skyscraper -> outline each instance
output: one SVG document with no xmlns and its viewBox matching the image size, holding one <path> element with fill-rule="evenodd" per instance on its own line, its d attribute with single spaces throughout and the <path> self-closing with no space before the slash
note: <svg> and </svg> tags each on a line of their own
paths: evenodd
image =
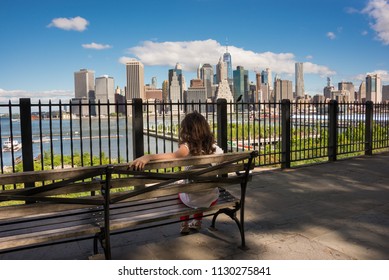
<svg viewBox="0 0 389 280">
<path fill-rule="evenodd" d="M 382 88 L 381 79 L 379 75 L 377 74 L 368 74 L 366 78 L 366 101 L 371 101 L 375 103 L 379 103 L 382 102 Z"/>
<path fill-rule="evenodd" d="M 305 93 L 304 84 L 304 78 L 303 67 L 303 63 L 299 62 L 296 62 L 295 65 L 295 93 L 297 98 L 301 98 L 304 97 Z"/>
<path fill-rule="evenodd" d="M 248 101 L 249 86 L 248 75 L 248 70 L 245 70 L 243 66 L 237 66 L 237 69 L 233 71 L 234 83 L 233 81 L 234 86 L 234 90 L 233 92 L 234 96 L 234 100 L 237 101 L 240 96 L 244 102 Z"/>
<path fill-rule="evenodd" d="M 293 100 L 293 92 L 292 81 L 286 80 L 282 80 L 278 78 L 277 77 L 274 83 L 274 100 L 275 102 L 279 102 L 285 99 Z"/>
<path fill-rule="evenodd" d="M 223 55 L 223 62 L 225 62 L 227 66 L 227 78 L 229 85 L 232 85 L 233 81 L 233 77 L 232 62 L 231 54 L 228 51 L 228 46 L 226 47 L 226 51 Z"/>
<path fill-rule="evenodd" d="M 355 101 L 357 99 L 355 95 L 355 88 L 352 82 L 339 82 L 338 85 L 338 90 L 341 91 L 345 92 L 346 95 L 348 95 L 348 99 L 350 101 Z M 348 94 L 347 93 L 348 91 Z"/>
<path fill-rule="evenodd" d="M 111 105 L 115 103 L 115 99 L 114 79 L 105 75 L 100 77 L 96 78 L 95 91 L 96 102 L 100 101 L 101 104 L 107 103 L 109 101 Z M 104 105 L 100 106 L 100 114 L 103 115 L 107 115 L 108 113 L 108 107 Z M 115 111 L 115 106 L 113 105 L 109 107 L 109 113 L 114 113 Z"/>
<path fill-rule="evenodd" d="M 75 91 L 75 98 L 78 99 L 90 99 L 94 100 L 95 99 L 94 94 L 95 96 L 95 84 L 94 71 L 85 69 L 80 69 L 80 71 L 74 73 Z"/>
<path fill-rule="evenodd" d="M 139 98 L 143 99 L 145 98 L 144 91 L 144 67 L 142 63 L 138 61 L 134 60 L 133 61 L 127 62 L 126 66 L 127 78 L 127 82 L 126 99 L 129 100 L 135 98 Z"/>
<path fill-rule="evenodd" d="M 212 91 L 213 79 L 214 74 L 213 67 L 209 64 L 207 63 L 203 65 L 200 72 L 201 76 L 202 81 L 203 79 L 204 86 L 206 90 L 207 94 L 207 98 L 212 98 L 213 96 L 213 89 Z"/>
<path fill-rule="evenodd" d="M 169 83 L 169 100 L 173 101 L 174 102 L 181 101 L 179 102 L 183 101 L 183 78 L 182 69 L 181 65 L 177 62 L 175 67 L 174 69 L 170 69 L 168 73 Z M 179 92 L 178 96 L 176 92 L 172 93 L 170 89 L 171 89 L 172 84 L 173 80 L 173 76 L 174 72 L 177 78 L 179 86 Z M 173 86 L 176 87 L 176 85 Z"/>
</svg>

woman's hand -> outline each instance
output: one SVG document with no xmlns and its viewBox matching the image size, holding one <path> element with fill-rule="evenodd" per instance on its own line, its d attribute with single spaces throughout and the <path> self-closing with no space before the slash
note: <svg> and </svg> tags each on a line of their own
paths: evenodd
<svg viewBox="0 0 389 280">
<path fill-rule="evenodd" d="M 130 164 L 129 168 L 135 170 L 143 170 L 145 166 L 150 160 L 150 156 L 149 155 L 145 155 L 136 159 Z"/>
</svg>

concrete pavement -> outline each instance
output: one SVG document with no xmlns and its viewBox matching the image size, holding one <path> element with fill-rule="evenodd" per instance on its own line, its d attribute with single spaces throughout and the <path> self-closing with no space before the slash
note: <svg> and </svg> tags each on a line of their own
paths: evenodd
<svg viewBox="0 0 389 280">
<path fill-rule="evenodd" d="M 246 207 L 246 240 L 249 250 L 239 250 L 240 238 L 236 224 L 227 217 L 219 216 L 217 224 L 218 231 L 210 231 L 205 227 L 211 223 L 207 217 L 204 221 L 204 227 L 201 231 L 184 236 L 179 234 L 178 224 L 133 232 L 127 234 L 117 235 L 112 238 L 114 259 L 165 259 L 169 260 L 180 259 L 189 260 L 216 259 L 307 260 L 361 259 L 366 260 L 389 259 L 389 152 L 377 155 L 361 157 L 329 163 L 308 166 L 285 170 L 256 170 L 248 189 Z M 92 240 L 83 241 L 4 254 L 0 254 L 0 259 L 88 259 L 92 254 Z"/>
</svg>

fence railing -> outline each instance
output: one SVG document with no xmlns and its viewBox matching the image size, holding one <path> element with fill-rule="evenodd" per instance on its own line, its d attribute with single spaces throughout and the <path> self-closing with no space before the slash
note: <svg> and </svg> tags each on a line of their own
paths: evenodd
<svg viewBox="0 0 389 280">
<path fill-rule="evenodd" d="M 177 147 L 177 140 L 180 123 L 186 113 L 196 110 L 203 114 L 208 121 L 219 145 L 225 151 L 258 150 L 259 156 L 256 162 L 257 166 L 278 166 L 285 168 L 300 164 L 322 161 L 334 161 L 341 157 L 350 157 L 363 154 L 369 155 L 389 147 L 389 104 L 359 103 L 339 103 L 333 100 L 328 103 L 291 103 L 288 99 L 278 103 L 228 103 L 223 99 L 213 103 L 147 102 L 137 99 L 122 103 L 51 103 L 31 103 L 30 99 L 20 99 L 19 104 L 0 104 L 0 138 L 2 145 L 0 153 L 0 173 L 84 166 L 121 162 L 127 162 L 145 153 L 157 153 L 174 151 Z M 106 112 L 106 116 L 99 113 Z"/>
</svg>

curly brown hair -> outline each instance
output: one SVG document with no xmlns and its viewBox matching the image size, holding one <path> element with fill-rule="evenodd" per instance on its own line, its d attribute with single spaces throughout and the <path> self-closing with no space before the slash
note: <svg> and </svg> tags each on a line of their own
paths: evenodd
<svg viewBox="0 0 389 280">
<path fill-rule="evenodd" d="M 181 123 L 179 142 L 179 145 L 186 143 L 188 146 L 191 155 L 196 155 L 213 154 L 215 151 L 215 146 L 214 148 L 215 140 L 214 136 L 211 131 L 208 123 L 204 116 L 196 111 L 187 114 Z"/>
</svg>

